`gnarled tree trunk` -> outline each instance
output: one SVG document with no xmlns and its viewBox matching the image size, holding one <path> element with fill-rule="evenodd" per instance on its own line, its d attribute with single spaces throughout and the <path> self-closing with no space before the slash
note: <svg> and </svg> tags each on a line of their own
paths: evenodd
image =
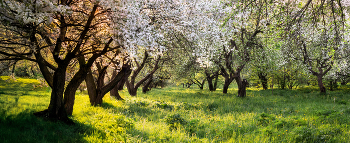
<svg viewBox="0 0 350 143">
<path fill-rule="evenodd" d="M 112 96 L 116 98 L 118 100 L 125 100 L 120 96 L 118 91 L 121 90 L 123 90 L 123 87 L 128 77 L 129 76 L 124 76 L 118 83 L 110 92 L 110 96 Z M 114 71 L 113 74 L 112 78 L 114 78 L 117 73 L 118 72 Z"/>
<path fill-rule="evenodd" d="M 142 92 L 145 93 L 150 90 L 149 87 L 153 80 L 153 76 L 152 74 L 144 85 L 142 89 Z"/>
<path fill-rule="evenodd" d="M 113 88 L 115 88 L 120 81 L 124 78 L 127 78 L 130 74 L 131 70 L 129 65 L 124 65 L 119 73 L 116 74 L 108 84 L 105 84 L 104 81 L 103 81 L 106 74 L 106 71 L 107 67 L 104 67 L 99 73 L 99 77 L 96 84 L 95 83 L 92 76 L 91 71 L 89 73 L 86 79 L 86 83 L 88 88 L 91 87 L 91 89 L 88 89 L 89 96 L 91 105 L 93 106 L 97 106 L 101 105 L 103 101 L 102 99 L 106 93 L 110 92 Z"/>
<path fill-rule="evenodd" d="M 214 91 L 214 87 L 213 83 L 212 78 L 207 78 L 208 83 L 209 91 Z"/>
<path fill-rule="evenodd" d="M 135 88 L 133 84 L 132 85 L 128 79 L 126 82 L 126 86 L 129 94 L 132 96 L 136 96 L 137 94 L 137 88 L 139 87 Z"/>
<path fill-rule="evenodd" d="M 87 74 L 85 81 L 86 83 L 88 93 L 90 101 L 90 103 L 92 106 L 95 102 L 95 99 L 97 95 L 96 87 L 93 75 L 92 76 L 92 71 L 90 70 Z"/>
<path fill-rule="evenodd" d="M 54 73 L 53 78 L 53 85 L 51 93 L 51 98 L 49 106 L 46 110 L 34 113 L 34 115 L 35 115 L 39 117 L 44 117 L 53 120 L 59 120 L 64 122 L 65 123 L 70 124 L 74 124 L 74 122 L 68 118 L 68 116 L 64 107 L 63 97 L 65 82 L 66 70 L 67 66 L 65 65 L 61 65 L 63 66 L 59 66 Z"/>
<path fill-rule="evenodd" d="M 218 79 L 218 74 L 215 78 L 214 82 L 213 91 L 216 91 L 217 87 Z"/>
<path fill-rule="evenodd" d="M 264 90 L 267 90 L 268 89 L 267 78 L 266 79 L 267 74 L 262 72 L 258 72 L 258 76 L 262 84 Z"/>
<path fill-rule="evenodd" d="M 139 64 L 136 60 L 135 62 L 137 66 L 137 68 L 133 73 L 130 78 L 126 80 L 126 86 L 130 95 L 132 96 L 136 96 L 137 94 L 137 90 L 145 81 L 149 79 L 149 77 L 153 76 L 153 75 L 159 67 L 158 64 L 160 60 L 160 55 L 156 60 L 153 69 L 143 78 L 135 84 L 135 82 L 136 78 L 145 65 L 148 57 L 148 55 L 147 51 L 145 51 L 145 55 L 143 59 L 141 64 Z"/>
<path fill-rule="evenodd" d="M 208 72 L 210 71 L 205 71 L 206 78 L 208 82 L 209 91 L 216 91 L 216 87 L 217 83 L 218 73 L 220 71 L 215 72 L 211 74 L 211 73 Z M 213 79 L 215 78 L 214 85 L 213 83 Z"/>
<path fill-rule="evenodd" d="M 206 79 L 204 79 L 201 81 L 200 81 L 196 79 L 193 80 L 195 81 L 191 80 L 191 82 L 196 84 L 201 90 L 203 90 Z"/>
<path fill-rule="evenodd" d="M 326 93 L 326 89 L 324 85 L 322 80 L 323 76 L 322 74 L 318 74 L 317 76 L 317 80 L 319 88 L 321 93 Z"/>
<path fill-rule="evenodd" d="M 228 90 L 230 83 L 231 85 L 232 80 L 230 78 L 226 78 L 225 76 L 225 80 L 223 88 L 223 93 L 225 93 L 226 94 Z"/>
<path fill-rule="evenodd" d="M 247 80 L 245 79 L 243 79 L 242 81 L 240 76 L 236 76 L 235 79 L 238 86 L 238 95 L 236 96 L 241 97 L 245 97 L 246 95 L 246 88 L 248 84 Z"/>
</svg>

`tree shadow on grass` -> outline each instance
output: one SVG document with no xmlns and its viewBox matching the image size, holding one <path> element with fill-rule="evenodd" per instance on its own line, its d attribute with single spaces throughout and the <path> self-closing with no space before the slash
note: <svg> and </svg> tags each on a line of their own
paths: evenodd
<svg viewBox="0 0 350 143">
<path fill-rule="evenodd" d="M 104 132 L 97 129 L 95 127 L 77 122 L 73 125 L 67 125 L 61 122 L 55 121 L 50 121 L 34 116 L 33 113 L 38 109 L 39 109 L 48 104 L 44 104 L 46 97 L 49 97 L 49 93 L 45 87 L 41 88 L 32 88 L 35 83 L 27 82 L 22 82 L 22 80 L 7 82 L 9 81 L 0 80 L 0 143 L 6 143 L 23 142 L 27 143 L 36 142 L 63 142 L 67 143 L 72 142 L 76 143 L 82 142 L 86 142 L 85 137 L 96 133 L 105 134 Z M 28 96 L 22 100 L 21 98 L 25 96 Z"/>
<path fill-rule="evenodd" d="M 117 109 L 117 110 L 121 109 L 121 107 L 117 107 L 110 103 L 106 102 L 102 102 L 101 107 L 105 109 Z"/>
<path fill-rule="evenodd" d="M 93 127 L 85 125 L 80 123 L 76 123 L 75 125 L 68 125 L 58 122 L 47 121 L 40 118 L 35 117 L 32 113 L 28 112 L 22 112 L 16 115 L 7 115 L 1 112 L 0 125 L 0 138 L 1 142 L 5 143 L 22 142 L 30 143 L 31 142 L 35 143 L 40 142 L 72 142 L 76 143 L 83 142 L 87 142 L 83 137 L 97 131 Z"/>
<path fill-rule="evenodd" d="M 146 142 L 149 138 L 150 134 L 146 132 L 141 131 L 136 129 L 132 129 L 127 131 L 128 134 L 131 134 L 135 137 L 132 139 L 135 139 L 130 141 L 132 142 Z"/>
<path fill-rule="evenodd" d="M 119 111 L 123 114 L 127 116 L 136 117 L 134 116 L 148 117 L 150 115 L 155 114 L 156 111 L 152 110 L 153 109 L 147 106 L 149 106 L 148 104 L 144 104 L 140 102 L 130 103 L 129 102 L 127 108 L 117 107 L 109 103 L 104 102 L 101 106 L 102 107 L 106 109 L 113 109 L 117 111 Z"/>
</svg>

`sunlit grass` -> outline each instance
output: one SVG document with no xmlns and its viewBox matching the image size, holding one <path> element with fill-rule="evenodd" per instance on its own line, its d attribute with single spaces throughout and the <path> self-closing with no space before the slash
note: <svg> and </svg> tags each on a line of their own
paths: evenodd
<svg viewBox="0 0 350 143">
<path fill-rule="evenodd" d="M 0 127 L 1 131 L 0 138 L 2 142 L 132 142 L 348 142 L 350 138 L 349 126 L 350 122 L 350 110 L 348 106 L 350 99 L 349 86 L 340 86 L 338 91 L 329 91 L 325 94 L 320 94 L 316 88 L 305 86 L 296 90 L 287 90 L 274 89 L 265 90 L 254 88 L 247 88 L 247 97 L 243 98 L 236 97 L 236 89 L 230 88 L 228 94 L 222 94 L 220 90 L 213 92 L 206 90 L 190 89 L 180 87 L 170 87 L 163 89 L 153 89 L 146 94 L 139 93 L 138 97 L 130 97 L 125 89 L 119 93 L 126 100 L 118 101 L 112 98 L 107 94 L 104 98 L 101 107 L 91 107 L 86 92 L 77 93 L 72 118 L 77 125 L 69 126 L 59 123 L 45 121 L 35 117 L 31 113 L 46 109 L 50 99 L 50 89 L 45 87 L 33 88 L 40 83 L 35 79 L 23 79 L 19 78 L 15 81 L 9 80 L 9 77 L 1 77 L 0 86 Z"/>
</svg>

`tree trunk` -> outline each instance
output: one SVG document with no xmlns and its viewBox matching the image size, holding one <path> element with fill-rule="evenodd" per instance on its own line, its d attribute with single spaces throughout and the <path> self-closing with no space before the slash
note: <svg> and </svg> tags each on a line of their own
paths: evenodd
<svg viewBox="0 0 350 143">
<path fill-rule="evenodd" d="M 346 85 L 349 81 L 350 83 L 350 78 L 342 80 L 341 85 Z"/>
<path fill-rule="evenodd" d="M 102 99 L 104 96 L 103 92 L 102 94 L 102 89 L 105 84 L 104 82 L 105 76 L 107 73 L 107 67 L 109 66 L 104 66 L 106 67 L 100 68 L 99 73 L 99 75 L 97 81 L 96 93 L 95 102 L 92 103 L 92 106 L 98 106 L 102 104 Z"/>
<path fill-rule="evenodd" d="M 201 84 L 200 89 L 203 90 L 204 86 L 206 80 L 204 79 L 203 79 Z"/>
<path fill-rule="evenodd" d="M 96 102 L 97 92 L 96 85 L 93 77 L 92 72 L 90 69 L 89 72 L 88 72 L 85 80 L 87 88 L 90 101 L 91 106 L 92 105 Z"/>
<path fill-rule="evenodd" d="M 88 72 L 85 80 L 86 82 L 88 92 L 90 101 L 90 104 L 93 106 L 97 106 L 102 104 L 102 99 L 103 98 L 99 99 L 101 96 L 101 91 L 99 85 L 95 83 L 94 78 L 92 74 L 92 72 L 90 68 L 89 72 Z"/>
<path fill-rule="evenodd" d="M 238 86 L 238 95 L 236 96 L 241 97 L 245 97 L 246 95 L 246 88 L 248 84 L 247 80 L 245 79 L 241 80 L 241 78 L 239 75 L 235 77 L 236 82 Z"/>
<path fill-rule="evenodd" d="M 216 90 L 216 86 L 217 82 L 218 74 L 219 71 L 217 71 L 213 73 L 206 70 L 205 72 L 206 78 L 208 82 L 208 86 L 210 91 L 214 91 Z M 213 80 L 215 77 L 215 85 L 213 84 Z"/>
<path fill-rule="evenodd" d="M 67 115 L 72 115 L 73 111 L 74 102 L 75 100 L 75 96 L 76 90 L 66 90 L 64 96 L 65 94 L 64 99 L 64 106 L 67 113 Z"/>
<path fill-rule="evenodd" d="M 118 91 L 121 90 L 123 90 L 123 87 L 125 83 L 128 76 L 124 76 L 118 83 L 110 92 L 110 96 L 112 96 L 116 98 L 118 100 L 125 100 L 120 96 Z M 115 70 L 113 73 L 113 75 L 112 79 L 114 78 L 117 73 Z"/>
<path fill-rule="evenodd" d="M 116 88 L 113 88 L 110 92 L 110 96 L 112 96 L 116 98 L 118 100 L 124 100 L 120 95 L 118 91 L 118 88 L 114 87 Z"/>
<path fill-rule="evenodd" d="M 259 72 L 258 75 L 259 79 L 260 79 L 264 90 L 267 90 L 268 89 L 267 78 L 266 79 L 267 74 L 262 73 L 264 72 Z"/>
<path fill-rule="evenodd" d="M 95 98 L 94 103 L 93 101 L 92 106 L 100 106 L 101 105 L 103 100 L 102 100 L 104 96 L 104 93 L 103 95 L 101 91 L 99 88 L 95 91 L 97 92 L 96 96 L 97 95 Z"/>
<path fill-rule="evenodd" d="M 191 87 L 193 83 L 187 82 L 186 85 L 187 88 L 190 88 Z"/>
<path fill-rule="evenodd" d="M 239 86 L 238 95 L 240 97 L 245 97 L 246 95 L 246 88 L 248 84 L 248 81 L 245 79 L 244 78 L 240 87 Z"/>
<path fill-rule="evenodd" d="M 68 115 L 72 115 L 73 111 L 73 108 L 75 99 L 75 95 L 77 90 L 82 82 L 86 79 L 88 68 L 82 65 L 81 66 L 78 72 L 76 73 L 68 84 L 65 90 L 64 95 L 64 104 L 66 111 Z"/>
<path fill-rule="evenodd" d="M 92 106 L 97 106 L 101 105 L 103 100 L 102 99 L 104 96 L 106 94 L 118 85 L 117 84 L 124 78 L 128 78 L 128 75 L 129 77 L 131 71 L 129 65 L 125 65 L 121 68 L 123 69 L 115 75 L 109 83 L 105 85 L 104 81 L 103 81 L 106 74 L 106 71 L 107 67 L 105 67 L 100 71 L 98 80 L 96 85 L 93 79 L 92 74 L 93 73 L 89 72 L 87 77 L 86 78 L 87 86 L 88 88 L 91 87 L 91 88 L 90 92 L 88 89 L 90 101 L 90 102 Z M 119 87 L 117 87 L 117 88 L 121 88 Z"/>
<path fill-rule="evenodd" d="M 232 81 L 232 79 L 231 81 L 229 77 L 225 77 L 225 82 L 223 88 L 223 93 L 226 94 L 228 90 L 229 86 Z"/>
<path fill-rule="evenodd" d="M 125 89 L 123 88 L 127 79 L 129 75 L 125 75 L 127 76 L 123 76 L 125 77 L 120 80 L 122 81 L 119 81 L 116 87 L 118 87 L 115 89 L 121 90 Z"/>
<path fill-rule="evenodd" d="M 218 74 L 215 78 L 213 89 L 213 91 L 216 91 L 217 87 L 218 79 Z"/>
<path fill-rule="evenodd" d="M 326 88 L 324 86 L 323 81 L 322 83 L 323 74 L 318 74 L 317 76 L 317 80 L 319 88 L 321 93 L 326 93 Z"/>
<path fill-rule="evenodd" d="M 208 85 L 209 87 L 209 91 L 214 91 L 214 86 L 212 80 L 212 78 L 211 77 L 207 77 Z"/>
<path fill-rule="evenodd" d="M 134 85 L 130 83 L 128 79 L 127 79 L 126 83 L 127 89 L 130 95 L 132 96 L 136 96 L 137 94 L 137 90 L 134 86 Z"/>
<path fill-rule="evenodd" d="M 205 85 L 201 85 L 199 86 L 200 90 L 203 90 L 204 86 Z"/>
<path fill-rule="evenodd" d="M 344 80 L 343 82 L 342 80 L 341 85 L 346 85 L 347 84 Z"/>
<path fill-rule="evenodd" d="M 153 80 L 153 75 L 151 75 L 145 84 L 142 89 L 142 92 L 145 93 L 150 90 L 149 87 L 151 83 Z"/>
<path fill-rule="evenodd" d="M 12 76 L 15 76 L 15 69 L 17 61 L 15 61 L 13 65 L 12 71 L 11 72 Z"/>
<path fill-rule="evenodd" d="M 191 82 L 195 84 L 202 90 L 203 90 L 205 81 L 207 80 L 205 79 L 203 79 L 201 83 L 199 80 L 195 79 L 193 79 L 195 80 Z"/>
<path fill-rule="evenodd" d="M 64 91 L 65 83 L 66 70 L 67 66 L 59 66 L 55 72 L 54 71 L 53 80 L 53 85 L 51 95 L 50 103 L 48 109 L 47 109 L 43 111 L 34 113 L 34 115 L 38 116 L 39 117 L 43 117 L 48 118 L 52 120 L 59 120 L 64 122 L 65 123 L 70 124 L 74 124 L 74 122 L 68 118 L 66 111 L 64 107 L 63 96 Z"/>
</svg>

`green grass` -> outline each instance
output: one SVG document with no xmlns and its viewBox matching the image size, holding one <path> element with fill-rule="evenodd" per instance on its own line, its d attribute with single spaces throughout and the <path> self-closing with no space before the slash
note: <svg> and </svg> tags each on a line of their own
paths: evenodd
<svg viewBox="0 0 350 143">
<path fill-rule="evenodd" d="M 130 97 L 126 90 L 120 92 L 125 101 L 116 101 L 107 95 L 101 107 L 93 107 L 89 105 L 88 95 L 84 93 L 77 93 L 72 118 L 78 124 L 71 126 L 60 123 L 47 121 L 35 117 L 31 113 L 46 109 L 49 103 L 50 95 L 50 88 L 40 87 L 34 89 L 34 85 L 41 84 L 35 79 L 26 79 L 8 80 L 8 77 L 1 77 L 0 84 L 0 142 L 133 142 L 255 142 L 349 142 L 350 138 L 350 97 L 350 86 L 340 86 L 338 91 L 327 91 L 327 94 L 322 94 L 314 87 L 304 87 L 297 90 L 263 90 L 255 88 L 248 88 L 246 98 L 236 98 L 236 89 L 230 87 L 229 94 L 222 94 L 220 90 L 211 93 L 207 90 L 189 89 L 178 87 L 170 87 L 163 89 L 152 89 L 148 94 L 143 94 L 139 91 L 138 97 Z"/>
</svg>

